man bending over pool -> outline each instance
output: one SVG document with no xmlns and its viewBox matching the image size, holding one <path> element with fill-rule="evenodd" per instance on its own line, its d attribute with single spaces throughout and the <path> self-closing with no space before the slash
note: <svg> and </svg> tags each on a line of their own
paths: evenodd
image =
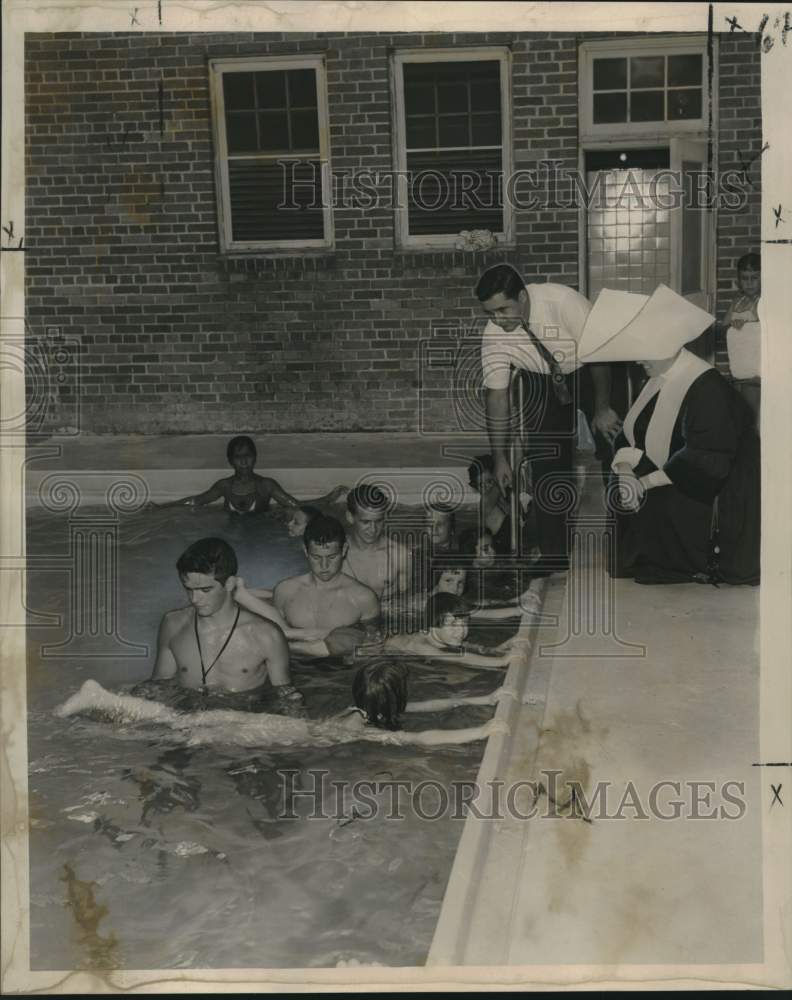
<svg viewBox="0 0 792 1000">
<path fill-rule="evenodd" d="M 238 606 L 232 596 L 236 584 L 237 558 L 229 543 L 219 538 L 204 538 L 190 546 L 178 559 L 176 568 L 189 600 L 189 606 L 165 613 L 160 626 L 156 660 L 151 681 L 176 679 L 180 686 L 206 694 L 222 692 L 246 694 L 252 708 L 255 704 L 268 676 L 284 708 L 302 704 L 302 696 L 291 683 L 287 640 L 278 626 Z"/>
<path fill-rule="evenodd" d="M 318 515 L 305 528 L 303 539 L 310 572 L 282 580 L 274 589 L 273 604 L 290 629 L 311 631 L 313 638 L 290 641 L 290 649 L 295 653 L 318 657 L 354 653 L 357 647 L 378 641 L 380 609 L 377 597 L 371 589 L 342 572 L 342 565 L 347 549 L 346 533 L 340 522 L 330 516 Z M 233 596 L 239 604 L 253 612 L 266 614 L 268 610 L 253 593 L 238 585 Z"/>
</svg>

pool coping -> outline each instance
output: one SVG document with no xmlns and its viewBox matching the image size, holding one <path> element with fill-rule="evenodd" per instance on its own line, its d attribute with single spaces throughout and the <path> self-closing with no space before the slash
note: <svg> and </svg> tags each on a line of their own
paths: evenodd
<svg viewBox="0 0 792 1000">
<path fill-rule="evenodd" d="M 567 574 L 555 574 L 550 577 L 533 581 L 530 588 L 541 596 L 541 603 L 535 608 L 523 609 L 516 640 L 517 654 L 509 664 L 503 686 L 505 695 L 498 703 L 494 718 L 509 727 L 502 732 L 496 732 L 488 738 L 476 779 L 479 796 L 475 804 L 483 816 L 468 812 L 455 856 L 426 963 L 427 966 L 456 966 L 462 964 L 471 920 L 471 914 L 496 820 L 486 818 L 491 811 L 493 783 L 509 758 L 516 736 L 515 726 L 525 705 L 536 706 L 537 714 L 542 715 L 551 669 L 551 658 L 544 658 L 532 672 L 539 630 L 557 621 L 565 598 Z M 538 750 L 539 729 L 537 725 L 532 744 L 533 753 Z"/>
</svg>

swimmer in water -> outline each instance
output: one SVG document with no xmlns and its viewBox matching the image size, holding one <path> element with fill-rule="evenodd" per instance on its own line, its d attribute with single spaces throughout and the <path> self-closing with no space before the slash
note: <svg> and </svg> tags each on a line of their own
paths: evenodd
<svg viewBox="0 0 792 1000">
<path fill-rule="evenodd" d="M 222 498 L 225 511 L 237 514 L 257 514 L 268 510 L 271 498 L 282 506 L 291 510 L 299 508 L 300 502 L 284 490 L 276 480 L 258 475 L 254 470 L 257 454 L 254 442 L 247 436 L 236 436 L 227 445 L 227 460 L 234 470 L 234 475 L 217 481 L 206 492 L 169 502 L 148 504 L 148 509 L 162 509 L 180 506 L 199 507 Z M 346 488 L 339 486 L 324 497 L 308 503 L 333 502 Z"/>
<path fill-rule="evenodd" d="M 333 718 L 317 721 L 266 714 L 221 710 L 181 713 L 165 705 L 131 696 L 111 693 L 92 680 L 85 681 L 80 690 L 54 711 L 62 719 L 83 712 L 100 712 L 115 721 L 149 722 L 167 725 L 185 737 L 188 745 L 223 743 L 248 746 L 322 746 L 361 741 L 423 746 L 464 744 L 509 731 L 505 723 L 493 719 L 476 727 L 408 732 L 399 729 L 401 714 L 419 711 L 435 711 L 463 705 L 497 705 L 502 698 L 517 696 L 501 687 L 488 695 L 408 703 L 408 672 L 405 664 L 382 658 L 371 661 L 359 669 L 353 681 L 353 706 Z"/>
<path fill-rule="evenodd" d="M 511 639 L 493 647 L 466 642 L 469 629 L 470 609 L 461 597 L 450 593 L 438 593 L 430 598 L 427 604 L 426 615 L 429 627 L 428 633 L 418 632 L 390 636 L 385 643 L 385 652 L 394 652 L 431 659 L 451 659 L 460 665 L 480 668 L 503 669 L 509 665 L 511 653 Z"/>
<path fill-rule="evenodd" d="M 456 517 L 454 508 L 448 504 L 440 502 L 429 503 L 429 511 L 431 526 L 432 553 L 450 553 L 456 551 Z"/>
<path fill-rule="evenodd" d="M 433 587 L 428 591 L 422 591 L 410 597 L 401 594 L 396 600 L 382 603 L 383 617 L 389 620 L 394 620 L 401 616 L 406 616 L 408 620 L 426 609 L 429 600 L 439 594 L 450 594 L 461 598 L 465 594 L 468 581 L 468 570 L 465 566 L 457 564 L 441 565 L 432 567 Z M 525 611 L 538 613 L 541 607 L 541 584 L 538 579 L 531 581 L 522 595 L 510 601 L 482 599 L 475 605 L 468 604 L 467 613 L 478 620 L 502 620 L 518 617 Z"/>
<path fill-rule="evenodd" d="M 313 657 L 351 654 L 360 646 L 379 640 L 380 606 L 376 596 L 371 589 L 342 572 L 342 564 L 347 547 L 346 534 L 340 522 L 332 517 L 318 515 L 308 525 L 302 536 L 310 571 L 281 581 L 272 593 L 272 604 L 289 629 L 298 633 L 290 644 L 292 652 Z M 238 603 L 254 613 L 268 615 L 269 602 L 259 595 L 268 592 L 253 591 L 237 586 L 234 596 Z"/>
<path fill-rule="evenodd" d="M 410 555 L 405 546 L 388 537 L 385 532 L 385 524 L 388 502 L 384 493 L 377 485 L 364 483 L 357 486 L 348 493 L 346 518 L 349 528 L 348 545 L 343 563 L 343 572 L 371 589 L 380 600 L 389 600 L 408 589 L 410 577 Z"/>
<path fill-rule="evenodd" d="M 269 678 L 284 707 L 302 704 L 302 696 L 291 683 L 288 644 L 280 628 L 275 624 L 238 606 L 232 596 L 236 583 L 237 560 L 235 552 L 226 541 L 216 538 L 204 538 L 192 545 L 177 559 L 176 570 L 189 599 L 189 606 L 165 613 L 160 625 L 156 659 L 151 681 L 177 680 L 182 687 L 208 694 L 214 690 L 250 695 L 253 701 Z"/>
</svg>

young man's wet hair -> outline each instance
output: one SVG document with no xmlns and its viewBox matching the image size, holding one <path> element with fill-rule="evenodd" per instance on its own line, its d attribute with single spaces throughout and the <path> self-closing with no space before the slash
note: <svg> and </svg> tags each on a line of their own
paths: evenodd
<svg viewBox="0 0 792 1000">
<path fill-rule="evenodd" d="M 246 447 L 253 453 L 254 462 L 257 457 L 257 452 L 256 447 L 253 441 L 249 436 L 241 435 L 232 438 L 227 447 L 227 459 L 230 465 L 234 454 L 240 447 Z"/>
<path fill-rule="evenodd" d="M 342 524 L 336 518 L 321 514 L 309 521 L 302 536 L 306 552 L 312 542 L 318 545 L 326 546 L 337 542 L 342 550 L 346 541 L 346 533 Z"/>
<path fill-rule="evenodd" d="M 513 301 L 517 301 L 520 293 L 525 287 L 524 280 L 517 270 L 510 264 L 503 263 L 494 265 L 483 272 L 475 288 L 475 294 L 480 302 L 485 302 L 501 293 L 507 298 Z"/>
<path fill-rule="evenodd" d="M 238 568 L 238 563 L 236 555 L 232 547 L 223 539 L 211 537 L 202 539 L 192 544 L 177 560 L 176 567 L 179 576 L 183 577 L 190 573 L 198 573 L 214 577 L 219 583 L 224 584 L 230 576 L 236 575 Z"/>
<path fill-rule="evenodd" d="M 408 690 L 408 671 L 405 664 L 389 659 L 382 658 L 371 661 L 359 669 L 354 678 L 352 692 L 355 706 L 364 712 L 368 723 L 377 727 L 392 730 L 399 729 L 399 717 L 406 709 Z"/>
<path fill-rule="evenodd" d="M 347 496 L 347 506 L 350 514 L 354 515 L 360 508 L 377 513 L 381 512 L 386 513 L 388 508 L 388 499 L 385 493 L 377 485 L 370 483 L 363 483 L 350 490 Z"/>
</svg>

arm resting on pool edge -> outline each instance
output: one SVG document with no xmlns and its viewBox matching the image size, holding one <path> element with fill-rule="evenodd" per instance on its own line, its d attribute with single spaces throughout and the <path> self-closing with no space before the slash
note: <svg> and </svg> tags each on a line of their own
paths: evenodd
<svg viewBox="0 0 792 1000">
<path fill-rule="evenodd" d="M 504 686 L 500 686 L 488 694 L 477 696 L 453 696 L 449 698 L 432 699 L 408 702 L 405 712 L 440 711 L 450 708 L 466 705 L 496 705 L 504 698 L 516 698 L 516 694 Z"/>
<path fill-rule="evenodd" d="M 400 731 L 396 734 L 390 733 L 382 733 L 385 738 L 381 742 L 388 742 L 387 737 L 399 737 L 393 741 L 403 745 L 429 746 L 458 745 L 485 739 L 497 733 L 507 734 L 511 731 L 507 724 L 499 720 L 492 719 L 480 726 L 451 730 L 427 730 L 419 732 L 412 732 Z"/>
</svg>

